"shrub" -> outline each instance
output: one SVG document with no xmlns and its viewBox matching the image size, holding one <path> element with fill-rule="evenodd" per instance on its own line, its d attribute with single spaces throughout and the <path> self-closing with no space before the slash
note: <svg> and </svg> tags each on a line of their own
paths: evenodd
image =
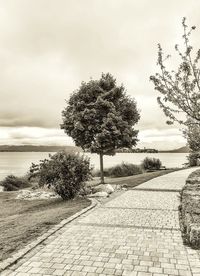
<svg viewBox="0 0 200 276">
<path fill-rule="evenodd" d="M 199 249 L 200 247 L 200 208 L 199 201 L 200 203 L 200 170 L 198 170 L 189 175 L 188 180 L 187 178 L 186 183 L 181 192 L 181 196 L 180 198 L 181 204 L 179 207 L 179 213 L 180 223 L 182 234 L 183 239 L 186 244 Z"/>
<path fill-rule="evenodd" d="M 49 187 L 51 187 L 64 199 L 71 199 L 75 197 L 75 196 L 80 190 L 83 186 L 84 182 L 90 179 L 91 175 L 91 171 L 89 159 L 83 156 L 73 153 L 59 152 L 53 155 L 49 155 L 50 159 L 45 159 L 40 161 L 39 165 L 32 164 L 30 171 L 30 178 L 34 177 L 38 177 L 40 186 L 44 186 L 45 184 Z"/>
<path fill-rule="evenodd" d="M 139 174 L 143 173 L 142 172 L 141 166 L 136 165 L 128 163 L 124 163 L 124 162 L 119 165 L 114 166 L 104 171 L 104 175 L 108 177 L 122 177 L 134 175 Z M 96 176 L 100 176 L 100 171 L 96 172 Z"/>
<path fill-rule="evenodd" d="M 139 174 L 143 173 L 142 172 L 142 170 L 140 166 L 128 163 L 124 163 L 124 162 L 120 165 L 119 165 L 112 167 L 108 169 L 108 175 L 112 177 L 118 177 L 129 176 Z"/>
<path fill-rule="evenodd" d="M 190 167 L 195 166 L 199 166 L 200 164 L 200 152 L 191 152 L 187 158 L 188 158 L 189 166 L 192 166 Z"/>
<path fill-rule="evenodd" d="M 22 177 L 17 177 L 13 175 L 8 175 L 0 184 L 4 187 L 4 191 L 14 191 L 25 188 L 30 187 L 30 183 L 26 178 Z"/>
<path fill-rule="evenodd" d="M 142 161 L 142 167 L 146 170 L 159 170 L 162 165 L 161 161 L 160 160 L 160 159 L 153 158 L 147 157 Z"/>
</svg>

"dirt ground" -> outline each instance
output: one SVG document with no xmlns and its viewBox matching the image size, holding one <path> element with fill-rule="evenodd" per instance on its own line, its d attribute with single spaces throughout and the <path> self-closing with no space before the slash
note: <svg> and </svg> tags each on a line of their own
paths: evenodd
<svg viewBox="0 0 200 276">
<path fill-rule="evenodd" d="M 74 214 L 84 208 L 90 205 L 90 201 L 85 199 L 76 199 L 67 201 L 63 201 L 62 199 L 34 200 L 30 201 L 26 200 L 19 200 L 15 199 L 17 192 L 4 192 L 0 194 L 0 260 L 6 259 L 11 255 L 43 233 L 48 230 L 54 225 Z"/>
</svg>

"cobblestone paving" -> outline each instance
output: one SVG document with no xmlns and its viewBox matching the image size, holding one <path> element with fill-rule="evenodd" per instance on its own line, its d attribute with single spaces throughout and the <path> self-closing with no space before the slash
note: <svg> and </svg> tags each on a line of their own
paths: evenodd
<svg viewBox="0 0 200 276">
<path fill-rule="evenodd" d="M 105 205 L 106 207 L 131 208 L 135 208 L 154 209 L 175 210 L 177 210 L 177 207 L 179 203 L 179 193 L 164 192 L 160 192 L 144 191 L 130 190 L 132 191 L 128 191 L 121 196 L 109 202 Z"/>
<path fill-rule="evenodd" d="M 190 173 L 197 169 L 191 168 L 186 170 L 182 170 L 172 173 L 168 174 L 155 178 L 140 185 L 135 188 L 136 189 L 146 189 L 167 190 L 181 190 L 184 184 L 184 181 Z"/>
<path fill-rule="evenodd" d="M 107 275 L 130 276 L 168 276 L 172 275 L 183 276 L 200 276 L 200 261 L 198 251 L 187 248 L 183 245 L 181 234 L 178 223 L 178 215 L 177 210 L 178 206 L 177 193 L 175 192 L 146 191 L 132 190 L 125 193 L 68 224 L 48 238 L 44 243 L 34 249 L 15 265 L 8 270 L 4 271 L 1 275 L 18 276 L 32 275 L 44 276 L 52 275 L 93 276 L 98 275 L 103 276 Z M 179 179 L 179 188 L 182 178 L 182 185 L 184 185 L 184 180 L 190 172 L 190 170 L 177 172 L 167 176 L 167 180 L 171 183 L 175 179 Z M 159 183 L 168 183 L 163 176 Z M 151 183 L 146 183 L 149 187 L 155 184 L 151 180 Z"/>
<path fill-rule="evenodd" d="M 142 227 L 159 228 L 179 229 L 179 224 L 178 211 L 166 210 L 161 210 L 139 209 L 127 209 L 103 208 L 99 208 L 81 220 L 80 219 L 80 223 L 85 223 L 83 224 L 91 223 L 93 224 L 118 225 Z"/>
</svg>

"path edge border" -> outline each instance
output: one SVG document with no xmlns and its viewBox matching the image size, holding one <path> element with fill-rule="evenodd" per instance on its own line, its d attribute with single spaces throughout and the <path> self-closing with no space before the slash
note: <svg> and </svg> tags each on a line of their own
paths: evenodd
<svg viewBox="0 0 200 276">
<path fill-rule="evenodd" d="M 59 223 L 55 225 L 49 230 L 21 249 L 10 257 L 1 262 L 0 263 L 0 273 L 11 266 L 17 262 L 37 246 L 43 242 L 52 235 L 62 228 L 67 224 L 84 214 L 92 209 L 98 205 L 99 203 L 96 199 L 90 198 L 89 199 L 91 202 L 91 204 L 87 207 L 78 212 L 71 216 L 66 219 L 63 220 Z"/>
</svg>

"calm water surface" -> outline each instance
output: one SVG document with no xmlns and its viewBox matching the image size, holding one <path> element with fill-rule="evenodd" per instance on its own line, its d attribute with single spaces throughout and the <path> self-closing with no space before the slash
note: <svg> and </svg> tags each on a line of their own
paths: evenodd
<svg viewBox="0 0 200 276">
<path fill-rule="evenodd" d="M 40 160 L 48 157 L 49 153 L 45 152 L 0 152 L 0 181 L 9 174 L 13 174 L 19 176 L 24 175 L 28 170 L 32 162 L 36 163 Z M 187 161 L 187 153 L 156 153 L 152 154 L 142 153 L 118 153 L 114 156 L 104 156 L 104 167 L 107 168 L 117 164 L 120 164 L 122 161 L 136 164 L 140 164 L 141 162 L 146 156 L 158 158 L 161 160 L 163 165 L 169 168 L 174 167 L 182 167 Z M 95 169 L 99 169 L 99 156 L 95 154 L 91 154 L 87 153 L 86 155 L 90 157 L 91 163 L 95 168 Z"/>
<path fill-rule="evenodd" d="M 32 162 L 36 163 L 40 160 L 48 157 L 50 153 L 44 152 L 0 152 L 0 180 L 1 180 L 6 176 L 9 174 L 13 174 L 17 176 L 21 176 L 27 173 L 27 172 L 30 167 Z"/>
</svg>

